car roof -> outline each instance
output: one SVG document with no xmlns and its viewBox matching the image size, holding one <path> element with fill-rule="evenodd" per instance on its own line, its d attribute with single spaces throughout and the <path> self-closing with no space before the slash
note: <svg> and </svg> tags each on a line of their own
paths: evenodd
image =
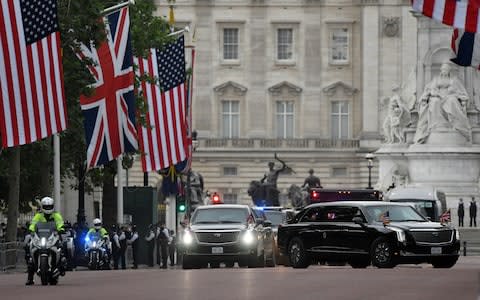
<svg viewBox="0 0 480 300">
<path fill-rule="evenodd" d="M 256 209 L 266 211 L 281 211 L 286 209 L 285 207 L 279 206 L 264 206 L 266 207 L 260 206 L 254 206 L 253 209 Z"/>
<path fill-rule="evenodd" d="M 197 209 L 201 209 L 218 208 L 238 208 L 249 209 L 249 207 L 248 205 L 234 204 L 216 204 L 214 205 L 206 205 L 198 206 Z"/>
<path fill-rule="evenodd" d="M 428 200 L 426 199 L 432 200 L 436 197 L 435 193 L 436 189 L 433 187 L 399 187 L 391 190 L 388 194 L 387 198 L 392 200 L 397 199 L 423 199 Z"/>
<path fill-rule="evenodd" d="M 308 206 L 305 208 L 313 207 L 334 206 L 364 206 L 362 207 L 371 206 L 385 205 L 388 206 L 406 206 L 409 204 L 403 203 L 392 202 L 378 201 L 336 201 L 332 202 L 316 203 Z"/>
</svg>

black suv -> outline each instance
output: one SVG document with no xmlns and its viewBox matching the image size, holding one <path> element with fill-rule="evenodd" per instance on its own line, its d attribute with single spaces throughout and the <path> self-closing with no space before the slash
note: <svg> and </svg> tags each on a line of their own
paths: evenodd
<svg viewBox="0 0 480 300">
<path fill-rule="evenodd" d="M 348 262 L 353 268 L 364 268 L 372 264 L 380 268 L 390 268 L 402 263 L 430 263 L 437 268 L 449 268 L 454 266 L 459 256 L 460 244 L 458 231 L 451 226 L 429 221 L 410 205 L 377 201 L 350 201 L 313 204 L 306 207 L 298 214 L 291 223 L 280 227 L 278 233 L 278 245 L 281 252 L 289 257 L 291 265 L 295 268 L 306 268 L 313 262 L 318 261 Z"/>
<path fill-rule="evenodd" d="M 196 209 L 191 218 L 191 222 L 183 232 L 179 241 L 183 259 L 182 265 L 184 269 L 207 267 L 210 262 L 210 267 L 218 267 L 223 262 L 228 267 L 233 267 L 236 261 L 240 267 L 253 267 L 276 266 L 273 251 L 274 240 L 270 221 L 259 218 L 248 205 L 234 205 L 220 204 L 201 206 Z"/>
</svg>

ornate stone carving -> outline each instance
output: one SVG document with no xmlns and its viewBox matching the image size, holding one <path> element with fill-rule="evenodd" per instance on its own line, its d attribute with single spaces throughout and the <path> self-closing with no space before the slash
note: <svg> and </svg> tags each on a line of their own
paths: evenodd
<svg viewBox="0 0 480 300">
<path fill-rule="evenodd" d="M 399 36 L 400 30 L 400 17 L 384 17 L 382 27 L 383 25 L 383 32 L 385 36 L 390 37 L 395 37 Z"/>
<path fill-rule="evenodd" d="M 402 143 L 406 143 L 405 132 L 404 134 L 405 128 L 409 126 L 411 122 L 411 115 L 409 110 L 404 102 L 401 98 L 399 94 L 396 93 L 390 97 L 387 108 L 387 114 L 384 121 L 383 125 L 383 129 L 385 137 L 385 142 L 389 144 Z"/>
<path fill-rule="evenodd" d="M 352 96 L 359 90 L 341 81 L 338 81 L 334 83 L 327 86 L 322 89 L 324 93 L 328 96 L 332 96 L 336 94 L 338 89 L 343 89 L 344 93 L 349 96 Z"/>
<path fill-rule="evenodd" d="M 267 90 L 273 95 L 276 96 L 282 95 L 283 91 L 283 90 L 287 90 L 288 95 L 297 96 L 302 92 L 302 88 L 295 85 L 291 83 L 284 81 L 271 87 Z"/>
<path fill-rule="evenodd" d="M 236 95 L 241 96 L 245 95 L 248 89 L 245 87 L 237 83 L 230 81 L 229 81 L 215 87 L 214 88 L 214 92 L 221 96 L 225 94 L 228 90 L 229 88 L 233 90 L 233 91 Z"/>
<path fill-rule="evenodd" d="M 426 85 L 423 93 L 418 100 L 418 106 L 419 118 L 414 139 L 415 143 L 424 144 L 431 132 L 453 129 L 465 137 L 467 141 L 471 141 L 471 127 L 466 112 L 467 104 L 469 97 L 463 84 L 460 80 L 451 74 L 451 65 L 448 63 L 442 63 L 440 74 L 435 77 Z"/>
</svg>

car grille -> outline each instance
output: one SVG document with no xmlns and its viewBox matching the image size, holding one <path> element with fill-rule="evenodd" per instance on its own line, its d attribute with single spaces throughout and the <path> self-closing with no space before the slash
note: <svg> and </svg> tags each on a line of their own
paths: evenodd
<svg viewBox="0 0 480 300">
<path fill-rule="evenodd" d="M 430 231 L 411 231 L 411 233 L 414 239 L 417 244 L 437 244 L 448 243 L 452 241 L 453 239 L 453 230 L 442 230 L 440 231 L 434 230 Z"/>
<path fill-rule="evenodd" d="M 199 242 L 204 243 L 223 243 L 236 242 L 238 237 L 239 233 L 238 231 L 234 232 L 196 232 L 196 236 Z"/>
</svg>

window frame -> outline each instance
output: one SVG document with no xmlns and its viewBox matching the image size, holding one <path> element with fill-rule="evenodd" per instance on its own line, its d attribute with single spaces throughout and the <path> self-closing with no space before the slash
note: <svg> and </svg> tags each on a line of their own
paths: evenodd
<svg viewBox="0 0 480 300">
<path fill-rule="evenodd" d="M 218 36 L 218 40 L 219 44 L 218 53 L 219 64 L 222 66 L 240 66 L 242 63 L 244 52 L 243 54 L 244 36 L 243 38 L 244 32 L 244 21 L 230 21 L 224 20 L 226 21 L 217 21 Z M 237 29 L 237 53 L 238 57 L 235 59 L 225 59 L 224 47 L 225 33 L 225 29 Z"/>
<path fill-rule="evenodd" d="M 299 31 L 299 22 L 292 21 L 294 22 L 273 22 L 273 46 L 274 64 L 280 66 L 295 66 L 297 63 L 297 58 L 299 51 L 298 45 L 299 37 L 298 39 Z M 279 53 L 278 49 L 279 41 L 279 29 L 290 29 L 292 35 L 291 50 L 292 54 L 290 59 L 279 59 Z"/>
<path fill-rule="evenodd" d="M 296 108 L 295 110 L 295 105 L 296 101 L 292 99 L 290 100 L 281 99 L 275 101 L 274 114 L 274 120 L 275 124 L 274 129 L 274 134 L 275 138 L 284 139 L 295 138 L 295 120 L 296 122 L 295 114 Z M 289 102 L 292 106 L 293 111 L 291 112 L 292 120 L 292 136 L 288 136 L 287 127 L 288 123 L 286 118 L 290 115 L 287 110 L 286 112 L 287 105 Z M 278 117 L 279 117 L 282 116 L 283 130 L 283 132 L 280 137 L 278 133 L 280 129 L 278 125 Z M 279 113 L 277 109 L 279 104 L 280 104 L 283 103 L 283 111 Z"/>
<path fill-rule="evenodd" d="M 232 139 L 241 137 L 240 136 L 241 127 L 241 111 L 240 106 L 241 104 L 239 100 L 226 99 L 222 99 L 220 102 L 221 106 L 221 113 L 220 111 L 221 117 L 221 134 L 222 138 Z M 237 115 L 238 117 L 237 131 L 238 130 L 236 137 L 233 133 L 233 116 L 234 116 Z M 228 134 L 226 134 L 226 128 L 224 128 L 224 118 L 228 116 L 229 122 Z M 238 111 L 236 113 L 232 111 L 232 104 L 236 102 Z M 224 104 L 225 104 L 229 103 L 228 107 L 229 107 L 228 113 L 224 111 Z"/>
<path fill-rule="evenodd" d="M 346 66 L 351 65 L 352 61 L 352 50 L 354 46 L 353 35 L 353 24 L 356 22 L 353 20 L 334 20 L 330 21 L 326 21 L 327 35 L 328 39 L 327 43 L 328 47 L 328 62 L 330 66 L 337 67 Z M 333 59 L 333 51 L 334 41 L 333 43 L 334 32 L 338 30 L 343 30 L 341 29 L 346 29 L 347 33 L 347 58 L 344 60 L 339 60 Z"/>
<path fill-rule="evenodd" d="M 331 102 L 330 115 L 330 135 L 332 139 L 339 140 L 349 139 L 351 130 L 350 129 L 351 124 L 350 115 L 350 101 L 346 100 L 332 100 Z M 336 103 L 345 103 L 347 106 L 347 113 L 342 113 L 341 110 L 341 106 L 339 106 L 339 111 L 334 113 L 333 108 Z M 337 115 L 339 117 L 338 120 L 339 124 L 338 125 L 339 131 L 338 129 L 339 136 L 334 136 L 334 131 L 333 133 L 334 128 L 333 123 L 334 125 L 334 115 Z M 342 138 L 342 116 L 346 116 L 347 120 L 346 136 Z"/>
</svg>

